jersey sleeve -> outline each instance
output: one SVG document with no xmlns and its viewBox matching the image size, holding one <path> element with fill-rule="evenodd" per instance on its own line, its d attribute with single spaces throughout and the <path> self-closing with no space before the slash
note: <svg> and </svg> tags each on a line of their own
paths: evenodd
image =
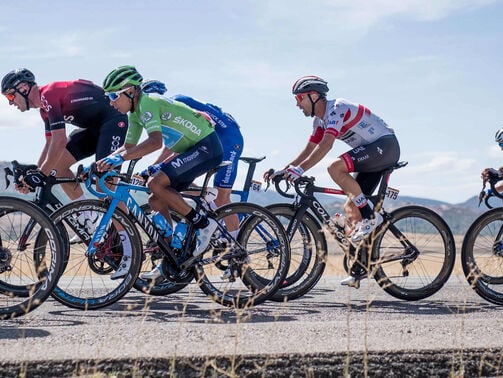
<svg viewBox="0 0 503 378">
<path fill-rule="evenodd" d="M 325 131 L 324 129 L 322 120 L 316 117 L 313 122 L 313 131 L 309 139 L 309 141 L 315 143 L 315 144 L 319 144 L 323 137 Z"/>
<path fill-rule="evenodd" d="M 61 129 L 65 129 L 65 122 L 63 114 L 62 105 L 60 99 L 61 94 L 59 88 L 53 88 L 49 87 L 41 94 L 41 98 L 42 104 L 41 111 L 45 113 L 47 117 L 46 126 L 46 134 L 53 130 Z"/>
</svg>

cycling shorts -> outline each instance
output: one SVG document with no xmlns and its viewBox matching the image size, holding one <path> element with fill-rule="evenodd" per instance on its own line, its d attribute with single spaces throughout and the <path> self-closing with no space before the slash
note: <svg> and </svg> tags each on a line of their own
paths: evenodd
<svg viewBox="0 0 503 378">
<path fill-rule="evenodd" d="M 74 158 L 78 161 L 96 154 L 96 160 L 99 160 L 109 155 L 119 148 L 124 144 L 128 122 L 127 115 L 119 114 L 107 120 L 98 128 L 80 128 L 73 131 L 69 136 L 66 148 Z"/>
<path fill-rule="evenodd" d="M 210 170 L 216 167 L 222 162 L 223 154 L 222 146 L 216 133 L 214 131 L 185 152 L 181 153 L 168 162 L 160 163 L 160 168 L 169 178 L 171 183 L 171 187 L 179 191 L 185 189 L 198 177 L 206 173 Z"/>
<path fill-rule="evenodd" d="M 343 154 L 339 157 L 344 161 L 349 172 L 356 172 L 355 179 L 359 184 L 362 190 L 365 195 L 371 195 L 378 185 L 382 171 L 393 166 L 398 162 L 400 155 L 400 147 L 397 139 L 395 135 L 386 135 L 367 145 L 358 147 Z"/>
<path fill-rule="evenodd" d="M 231 189 L 236 179 L 239 159 L 242 153 L 243 147 L 243 137 L 238 127 L 236 128 L 230 129 L 216 130 L 221 142 L 223 150 L 223 161 L 229 161 L 233 163 L 219 170 L 215 175 L 213 185 L 216 187 Z"/>
</svg>

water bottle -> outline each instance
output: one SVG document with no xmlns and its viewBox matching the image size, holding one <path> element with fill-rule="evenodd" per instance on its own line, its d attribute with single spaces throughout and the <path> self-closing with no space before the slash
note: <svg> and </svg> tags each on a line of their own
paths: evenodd
<svg viewBox="0 0 503 378">
<path fill-rule="evenodd" d="M 172 248 L 181 249 L 182 247 L 182 243 L 185 237 L 187 228 L 186 222 L 182 220 L 178 223 L 177 224 L 175 228 L 173 237 L 171 243 Z"/>
<path fill-rule="evenodd" d="M 157 212 L 155 212 L 152 218 L 153 221 L 160 233 L 164 238 L 169 237 L 172 233 L 172 229 L 171 225 L 167 222 L 165 218 L 161 213 Z"/>
</svg>

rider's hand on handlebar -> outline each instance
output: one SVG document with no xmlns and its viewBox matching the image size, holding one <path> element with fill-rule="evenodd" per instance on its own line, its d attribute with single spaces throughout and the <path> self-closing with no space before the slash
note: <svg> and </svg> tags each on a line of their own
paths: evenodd
<svg viewBox="0 0 503 378">
<path fill-rule="evenodd" d="M 289 180 L 288 181 L 292 182 L 299 178 L 304 174 L 304 170 L 302 167 L 298 166 L 290 166 L 286 169 L 285 173 L 285 177 Z"/>
<path fill-rule="evenodd" d="M 98 172 L 102 172 L 109 171 L 120 165 L 124 162 L 124 158 L 119 154 L 112 154 L 96 162 L 96 165 Z"/>
<path fill-rule="evenodd" d="M 36 187 L 42 187 L 46 185 L 47 176 L 40 170 L 38 169 L 36 170 L 29 170 L 21 179 L 21 183 L 22 181 L 23 189 L 27 187 L 29 191 L 33 192 L 34 191 Z"/>
</svg>

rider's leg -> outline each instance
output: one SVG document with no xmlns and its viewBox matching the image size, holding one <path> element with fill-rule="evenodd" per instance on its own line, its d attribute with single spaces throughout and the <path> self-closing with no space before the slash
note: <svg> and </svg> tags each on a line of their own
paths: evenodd
<svg viewBox="0 0 503 378">
<path fill-rule="evenodd" d="M 347 215 L 353 225 L 361 221 L 361 218 L 372 219 L 374 215 L 373 211 L 368 202 L 358 183 L 349 172 L 345 162 L 340 157 L 328 167 L 328 171 L 331 177 L 341 188 L 346 194 L 351 202 L 347 207 L 349 211 Z"/>
</svg>

